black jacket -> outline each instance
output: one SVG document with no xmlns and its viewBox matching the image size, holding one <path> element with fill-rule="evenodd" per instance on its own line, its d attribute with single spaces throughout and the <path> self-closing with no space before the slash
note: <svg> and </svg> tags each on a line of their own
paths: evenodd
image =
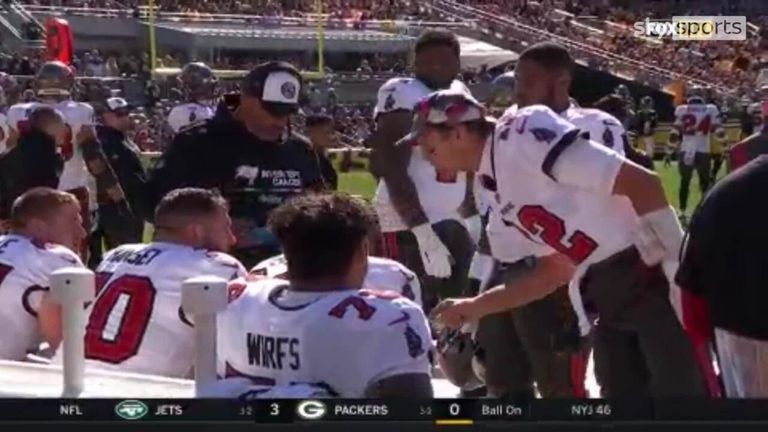
<svg viewBox="0 0 768 432">
<path fill-rule="evenodd" d="M 22 134 L 16 146 L 0 158 L 0 218 L 4 219 L 9 217 L 12 204 L 15 199 L 29 189 L 36 187 L 44 187 L 57 188 L 61 172 L 63 168 L 63 158 L 59 155 L 54 139 L 46 134 L 35 130 Z"/>
<path fill-rule="evenodd" d="M 234 252 L 246 265 L 253 265 L 262 259 L 278 253 L 279 249 L 275 238 L 264 229 L 269 212 L 290 197 L 307 190 L 323 188 L 322 176 L 308 142 L 302 137 L 291 134 L 280 142 L 264 142 L 253 135 L 230 113 L 239 100 L 226 99 L 229 104 L 222 102 L 213 118 L 198 126 L 178 134 L 163 154 L 150 178 L 150 187 L 153 205 L 170 190 L 182 187 L 217 188 L 228 201 L 238 243 Z"/>
<path fill-rule="evenodd" d="M 146 188 L 147 184 L 147 173 L 141 161 L 139 149 L 123 132 L 104 125 L 98 125 L 96 129 L 97 137 L 108 160 L 125 194 L 134 216 L 142 220 L 150 220 L 152 212 L 147 206 Z"/>
</svg>

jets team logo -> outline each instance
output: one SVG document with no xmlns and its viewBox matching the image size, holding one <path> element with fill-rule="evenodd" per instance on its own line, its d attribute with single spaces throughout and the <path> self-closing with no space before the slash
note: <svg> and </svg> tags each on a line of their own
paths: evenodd
<svg viewBox="0 0 768 432">
<path fill-rule="evenodd" d="M 319 401 L 315 400 L 306 400 L 299 403 L 296 408 L 297 415 L 302 419 L 307 420 L 318 420 L 325 416 L 327 409 L 325 404 Z"/>
<path fill-rule="evenodd" d="M 123 419 L 128 420 L 138 420 L 144 417 L 149 411 L 147 405 L 140 401 L 134 400 L 126 400 L 121 402 L 115 406 L 115 413 Z"/>
</svg>

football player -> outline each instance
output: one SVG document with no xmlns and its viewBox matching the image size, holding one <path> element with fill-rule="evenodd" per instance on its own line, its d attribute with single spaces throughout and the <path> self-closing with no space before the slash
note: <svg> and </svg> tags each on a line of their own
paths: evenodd
<svg viewBox="0 0 768 432">
<path fill-rule="evenodd" d="M 686 216 L 690 184 L 694 170 L 697 172 L 701 192 L 703 197 L 711 183 L 711 164 L 710 141 L 712 133 L 721 128 L 719 111 L 715 105 L 705 103 L 704 97 L 699 95 L 700 89 L 693 89 L 685 104 L 679 105 L 675 111 L 675 120 L 670 136 L 670 143 L 679 145 L 678 158 L 678 167 L 680 175 L 679 206 L 682 218 L 686 220 Z"/>
<path fill-rule="evenodd" d="M 574 62 L 566 49 L 556 44 L 545 42 L 533 45 L 522 53 L 515 68 L 515 97 L 517 104 L 509 109 L 512 110 L 535 104 L 546 105 L 562 117 L 582 130 L 589 132 L 590 138 L 620 154 L 624 154 L 624 143 L 626 139 L 626 132 L 620 121 L 612 115 L 600 110 L 580 107 L 574 103 L 569 96 L 569 92 L 573 77 Z"/>
<path fill-rule="evenodd" d="M 368 270 L 363 286 L 367 289 L 379 291 L 394 291 L 420 305 L 422 304 L 421 295 L 421 288 L 417 277 L 413 272 L 400 263 L 390 259 L 372 256 L 368 256 Z M 278 255 L 260 263 L 250 270 L 250 275 L 265 276 L 269 278 L 280 278 L 287 279 L 288 275 L 287 261 L 284 255 Z"/>
<path fill-rule="evenodd" d="M 417 40 L 414 47 L 414 78 L 395 78 L 388 81 L 379 90 L 373 116 L 378 126 L 368 142 L 372 145 L 371 171 L 379 181 L 374 201 L 381 228 L 385 256 L 397 260 L 416 272 L 422 283 L 425 309 L 433 307 L 439 297 L 464 292 L 468 284 L 467 274 L 473 251 L 472 241 L 462 219 L 476 214 L 465 173 L 437 170 L 427 162 L 416 148 L 399 140 L 408 133 L 412 120 L 413 110 L 420 99 L 434 90 L 450 88 L 468 92 L 467 86 L 455 79 L 460 70 L 460 46 L 455 35 L 447 31 L 427 30 Z"/>
<path fill-rule="evenodd" d="M 511 363 L 521 363 L 529 359 L 531 371 L 541 395 L 547 397 L 583 396 L 583 380 L 570 372 L 584 363 L 578 341 L 577 313 L 588 329 L 586 314 L 579 300 L 570 306 L 566 285 L 559 292 L 514 311 L 506 311 L 486 317 L 478 323 L 477 341 L 486 350 L 486 382 L 490 387 L 507 388 L 503 391 L 521 391 L 515 388 L 523 382 L 529 394 L 532 390 L 529 381 L 509 376 L 512 370 L 505 365 Z M 538 43 L 525 50 L 521 55 L 515 69 L 514 97 L 517 104 L 508 109 L 504 115 L 513 115 L 515 110 L 534 104 L 546 105 L 565 119 L 588 133 L 591 139 L 623 156 L 626 133 L 621 123 L 616 117 L 597 109 L 578 107 L 569 96 L 573 73 L 574 63 L 567 49 L 552 43 Z M 530 255 L 525 247 L 511 254 L 509 246 L 502 255 L 491 246 L 494 256 L 507 266 Z M 488 231 L 490 243 L 504 243 L 505 230 Z M 573 339 L 576 343 L 555 345 L 554 340 Z M 504 375 L 504 383 L 492 382 Z M 521 352 L 525 352 L 525 360 L 519 358 Z M 575 313 L 567 314 L 569 308 L 575 309 Z M 513 327 L 518 335 L 511 335 Z"/>
<path fill-rule="evenodd" d="M 90 211 L 96 209 L 97 200 L 94 198 L 98 195 L 98 205 L 102 207 L 110 217 L 104 218 L 103 225 L 119 242 L 123 237 L 121 227 L 125 218 L 131 218 L 130 210 L 116 176 L 101 148 L 96 138 L 94 127 L 94 109 L 88 104 L 72 100 L 72 91 L 75 81 L 73 73 L 70 67 L 59 61 L 51 61 L 43 64 L 35 77 L 35 85 L 38 102 L 20 103 L 10 107 L 7 114 L 11 135 L 17 137 L 29 128 L 29 116 L 37 105 L 50 106 L 60 112 L 64 117 L 68 129 L 63 141 L 58 147 L 65 162 L 60 178 L 58 189 L 71 192 L 80 200 L 85 230 L 90 232 Z M 96 188 L 89 188 L 91 177 L 95 180 Z M 87 241 L 80 249 L 84 256 L 87 249 Z"/>
<path fill-rule="evenodd" d="M 0 359 L 22 360 L 26 357 L 27 351 L 43 340 L 55 349 L 61 341 L 61 308 L 49 297 L 49 278 L 52 272 L 67 267 L 84 267 L 74 250 L 86 235 L 82 225 L 78 200 L 71 194 L 48 188 L 33 188 L 21 195 L 13 204 L 11 218 L 11 234 L 0 236 L 0 324 L 3 330 L 0 334 Z"/>
<path fill-rule="evenodd" d="M 458 327 L 487 315 L 522 306 L 546 296 L 573 279 L 593 303 L 600 320 L 595 323 L 595 345 L 601 345 L 618 336 L 627 342 L 618 349 L 595 350 L 595 364 L 600 370 L 602 389 L 606 397 L 649 395 L 704 395 L 705 390 L 701 374 L 696 367 L 692 349 L 670 300 L 670 287 L 661 265 L 666 261 L 676 262 L 682 241 L 683 233 L 674 211 L 667 201 L 659 178 L 653 173 L 630 162 L 615 152 L 586 138 L 586 134 L 545 106 L 533 105 L 501 118 L 494 128 L 485 117 L 484 107 L 464 93 L 444 91 L 433 94 L 424 101 L 413 135 L 431 162 L 440 167 L 477 172 L 492 201 L 488 232 L 505 232 L 503 242 L 495 242 L 491 235 L 491 249 L 495 256 L 520 255 L 522 251 L 538 257 L 532 270 L 511 282 L 491 289 L 473 298 L 446 300 L 433 310 L 434 317 L 450 327 Z M 634 363 L 642 365 L 643 374 L 634 373 Z"/>
<path fill-rule="evenodd" d="M 177 78 L 178 84 L 185 98 L 186 102 L 172 108 L 167 119 L 169 125 L 174 134 L 184 129 L 190 128 L 214 116 L 218 87 L 218 81 L 211 68 L 201 62 L 193 62 L 185 65 Z"/>
<path fill-rule="evenodd" d="M 199 276 L 216 276 L 229 280 L 247 275 L 245 269 L 236 259 L 224 253 L 234 244 L 227 204 L 220 196 L 208 190 L 189 188 L 170 191 L 156 207 L 154 240 L 150 243 L 123 245 L 107 253 L 97 270 L 97 297 L 88 310 L 89 317 L 85 337 L 85 354 L 88 365 L 98 368 L 176 377 L 190 377 L 194 356 L 194 337 L 191 319 L 181 308 L 181 287 L 186 279 Z"/>
<path fill-rule="evenodd" d="M 655 154 L 655 143 L 654 136 L 656 128 L 658 124 L 658 116 L 654 106 L 654 102 L 652 96 L 644 96 L 640 102 L 640 107 L 636 115 L 634 129 L 644 148 L 646 155 L 652 159 Z"/>
<path fill-rule="evenodd" d="M 425 315 L 418 305 L 397 293 L 362 289 L 368 272 L 369 236 L 375 217 L 365 203 L 343 194 L 323 193 L 297 197 L 275 209 L 270 216 L 269 226 L 279 239 L 287 261 L 288 280 L 263 278 L 244 285 L 239 281 L 231 285 L 229 306 L 219 319 L 218 347 L 219 373 L 226 378 L 237 376 L 249 378 L 254 385 L 321 384 L 341 398 L 432 398 L 432 391 L 428 353 L 431 347 L 431 337 Z"/>
</svg>

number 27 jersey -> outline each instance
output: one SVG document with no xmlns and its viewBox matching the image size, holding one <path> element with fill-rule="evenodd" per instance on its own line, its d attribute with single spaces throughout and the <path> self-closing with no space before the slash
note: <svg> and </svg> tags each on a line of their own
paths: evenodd
<svg viewBox="0 0 768 432">
<path fill-rule="evenodd" d="M 161 242 L 123 245 L 108 253 L 97 270 L 97 298 L 90 307 L 85 339 L 85 353 L 89 364 L 104 369 L 177 377 L 187 377 L 193 365 L 194 355 L 194 337 L 191 319 L 181 308 L 182 283 L 188 278 L 200 276 L 217 276 L 228 280 L 245 275 L 245 270 L 236 259 L 226 254 Z"/>
<path fill-rule="evenodd" d="M 614 181 L 624 160 L 622 156 L 602 145 L 584 138 L 582 131 L 544 106 L 530 106 L 504 116 L 499 121 L 494 135 L 486 144 L 479 172 L 481 188 L 493 205 L 487 230 L 493 253 L 498 260 L 513 262 L 529 255 L 546 256 L 556 252 L 567 256 L 577 265 L 586 266 L 600 261 L 632 245 L 632 233 L 640 222 L 627 197 L 612 195 Z"/>
<path fill-rule="evenodd" d="M 218 337 L 219 374 L 225 377 L 241 376 L 250 378 L 255 384 L 275 386 L 298 384 L 325 385 L 342 398 L 363 398 L 369 385 L 388 377 L 403 374 L 430 374 L 428 355 L 431 346 L 431 338 L 426 319 L 420 307 L 396 293 L 360 290 L 343 290 L 327 292 L 298 292 L 290 290 L 287 281 L 276 279 L 260 279 L 244 286 L 238 281 L 230 284 L 240 292 L 230 291 L 231 304 L 219 318 Z"/>
</svg>

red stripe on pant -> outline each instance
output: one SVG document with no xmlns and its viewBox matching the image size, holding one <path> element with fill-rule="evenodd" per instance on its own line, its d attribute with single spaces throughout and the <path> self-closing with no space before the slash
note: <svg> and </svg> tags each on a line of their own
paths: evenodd
<svg viewBox="0 0 768 432">
<path fill-rule="evenodd" d="M 399 253 L 397 243 L 397 232 L 386 232 L 382 234 L 382 238 L 383 252 L 385 257 L 390 259 L 397 260 Z"/>
<path fill-rule="evenodd" d="M 587 394 L 585 384 L 588 361 L 588 352 L 581 351 L 571 355 L 570 362 L 571 385 L 573 393 L 573 397 L 578 398 L 586 398 Z"/>
</svg>

